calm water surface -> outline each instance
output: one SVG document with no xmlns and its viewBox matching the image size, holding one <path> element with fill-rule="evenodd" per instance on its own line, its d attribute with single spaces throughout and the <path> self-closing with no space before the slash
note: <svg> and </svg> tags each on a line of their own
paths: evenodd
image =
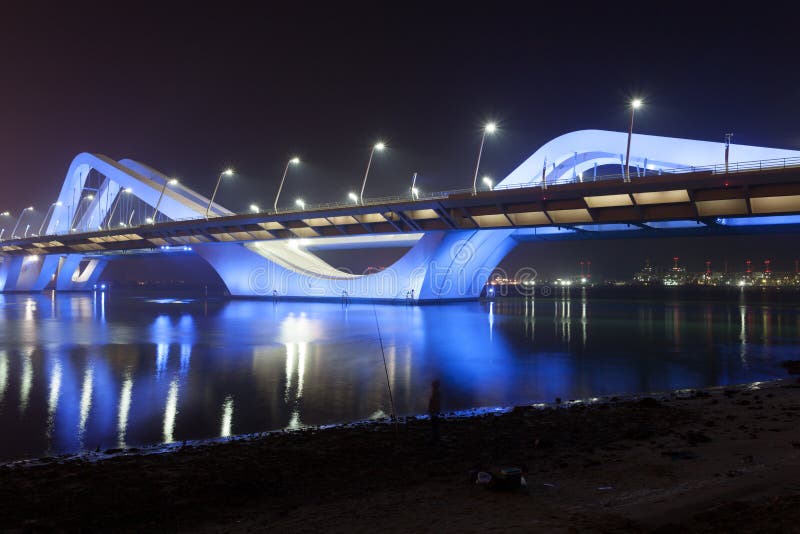
<svg viewBox="0 0 800 534">
<path fill-rule="evenodd" d="M 713 302 L 592 300 L 579 296 L 415 307 L 328 303 L 151 298 L 101 293 L 74 295 L 0 295 L 0 459 L 15 459 L 67 452 L 143 445 L 382 417 L 391 411 L 376 322 L 376 313 L 384 345 L 390 382 L 399 414 L 425 413 L 431 379 L 441 379 L 443 409 L 450 410 L 601 395 L 736 383 L 787 376 L 779 361 L 797 357 L 800 317 L 796 306 L 739 301 Z"/>
</svg>

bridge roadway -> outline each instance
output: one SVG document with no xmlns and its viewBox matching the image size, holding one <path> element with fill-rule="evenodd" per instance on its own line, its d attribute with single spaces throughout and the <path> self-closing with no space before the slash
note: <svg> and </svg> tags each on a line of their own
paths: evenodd
<svg viewBox="0 0 800 534">
<path fill-rule="evenodd" d="M 247 214 L 179 221 L 102 231 L 32 237 L 5 241 L 0 248 L 0 254 L 7 256 L 83 253 L 98 254 L 172 247 L 184 247 L 207 243 L 242 243 L 258 241 L 302 239 L 304 244 L 325 242 L 311 238 L 349 237 L 353 240 L 333 240 L 345 246 L 349 243 L 369 243 L 372 236 L 454 230 L 483 230 L 505 228 L 557 228 L 596 233 L 601 237 L 604 229 L 612 233 L 622 225 L 657 231 L 676 221 L 700 222 L 704 228 L 729 225 L 736 229 L 736 219 L 744 218 L 757 226 L 757 217 L 800 214 L 800 166 L 784 168 L 756 169 L 731 173 L 700 172 L 650 176 L 626 184 L 620 179 L 589 182 L 503 189 L 493 191 L 445 193 L 432 198 L 381 202 L 269 214 Z M 401 237 L 382 241 L 387 244 L 405 244 Z M 547 239 L 548 233 L 541 233 L 541 239 Z"/>
</svg>

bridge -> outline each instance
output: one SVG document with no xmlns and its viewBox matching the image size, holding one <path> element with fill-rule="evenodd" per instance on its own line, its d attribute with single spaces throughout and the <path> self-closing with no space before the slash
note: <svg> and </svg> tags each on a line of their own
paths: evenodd
<svg viewBox="0 0 800 534">
<path fill-rule="evenodd" d="M 518 243 L 531 241 L 715 235 L 800 231 L 800 151 L 730 144 L 731 161 L 720 163 L 726 145 L 719 143 L 633 134 L 630 180 L 626 179 L 622 155 L 616 152 L 626 144 L 627 133 L 586 130 L 562 135 L 541 147 L 491 191 L 464 190 L 367 200 L 362 204 L 329 204 L 284 211 L 236 214 L 180 184 L 170 185 L 168 176 L 140 163 L 84 153 L 73 160 L 57 202 L 63 212 L 56 218 L 55 210 L 43 235 L 22 238 L 14 237 L 0 243 L 0 287 L 3 291 L 84 290 L 94 288 L 108 262 L 136 252 L 198 254 L 215 269 L 232 295 L 301 298 L 352 298 L 423 301 L 477 298 L 495 267 Z M 408 250 L 396 263 L 381 272 L 358 274 L 334 268 L 315 254 L 316 249 L 407 246 Z M 134 225 L 124 204 L 130 196 L 154 211 L 151 223 Z M 608 166 L 619 166 L 620 174 L 607 174 Z"/>
</svg>

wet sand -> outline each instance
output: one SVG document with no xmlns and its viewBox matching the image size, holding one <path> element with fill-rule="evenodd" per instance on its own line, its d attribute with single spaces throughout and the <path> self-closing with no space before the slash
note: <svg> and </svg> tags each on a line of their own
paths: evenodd
<svg viewBox="0 0 800 534">
<path fill-rule="evenodd" d="M 789 379 L 767 383 L 592 402 L 565 403 L 548 407 L 517 407 L 503 413 L 447 418 L 441 423 L 441 443 L 431 445 L 429 423 L 425 418 L 404 420 L 398 427 L 380 422 L 273 434 L 221 443 L 196 443 L 158 454 L 129 451 L 102 458 L 93 454 L 0 466 L 0 528 L 7 530 L 124 530 L 243 531 L 268 529 L 279 532 L 470 531 L 625 532 L 800 531 L 800 385 Z M 477 471 L 496 472 L 501 467 L 520 467 L 528 487 L 502 491 L 471 480 Z"/>
</svg>

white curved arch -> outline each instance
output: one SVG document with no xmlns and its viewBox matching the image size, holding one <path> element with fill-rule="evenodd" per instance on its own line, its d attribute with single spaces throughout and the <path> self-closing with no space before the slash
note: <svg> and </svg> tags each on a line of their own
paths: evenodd
<svg viewBox="0 0 800 534">
<path fill-rule="evenodd" d="M 47 234 L 68 233 L 73 226 L 87 227 L 94 222 L 99 223 L 112 208 L 113 200 L 125 189 L 131 188 L 134 195 L 152 207 L 157 204 L 164 185 L 169 180 L 167 176 L 143 164 L 127 159 L 117 162 L 102 154 L 81 153 L 74 158 L 68 171 L 58 199 L 60 210 L 64 213 L 59 217 L 53 216 L 47 226 Z M 204 215 L 209 202 L 207 198 L 180 184 L 166 188 L 158 211 L 173 220 L 196 218 Z M 90 170 L 95 170 L 106 178 L 85 211 L 77 210 Z M 214 215 L 232 215 L 230 211 L 215 203 L 210 209 Z M 80 211 L 80 220 L 75 220 L 75 214 Z"/>
<path fill-rule="evenodd" d="M 545 161 L 547 162 L 546 183 L 553 183 L 591 169 L 596 163 L 600 165 L 624 163 L 628 133 L 599 130 L 580 130 L 562 135 L 546 143 L 497 185 L 510 186 L 537 183 L 541 183 Z M 655 170 L 708 166 L 723 163 L 725 143 L 638 134 L 633 134 L 631 142 L 630 172 L 635 174 L 635 168 L 640 167 Z M 800 151 L 752 146 L 748 145 L 730 144 L 730 163 L 796 157 L 800 157 Z"/>
</svg>

